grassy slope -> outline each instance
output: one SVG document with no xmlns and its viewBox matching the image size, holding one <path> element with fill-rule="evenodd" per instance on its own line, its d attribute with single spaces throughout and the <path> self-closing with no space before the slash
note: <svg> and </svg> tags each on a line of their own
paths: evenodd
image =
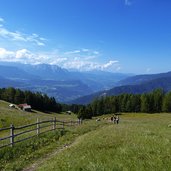
<svg viewBox="0 0 171 171">
<path fill-rule="evenodd" d="M 42 120 L 48 119 L 56 117 L 59 120 L 69 120 L 76 119 L 76 116 L 74 115 L 67 115 L 61 114 L 63 115 L 51 113 L 51 114 L 41 112 L 33 110 L 33 112 L 24 112 L 17 109 L 11 108 L 9 107 L 9 103 L 8 103 L 4 101 L 0 100 L 0 128 L 3 127 L 9 127 L 11 123 L 12 124 L 15 124 L 13 125 L 18 126 L 25 125 L 31 123 L 35 123 L 38 117 L 41 121 Z"/>
<path fill-rule="evenodd" d="M 44 136 L 40 138 L 36 138 L 33 140 L 19 144 L 10 151 L 4 150 L 0 152 L 0 170 L 19 170 L 35 162 L 37 163 L 37 158 L 43 161 L 46 155 L 52 153 L 67 144 L 74 142 L 71 147 L 66 148 L 55 156 L 50 158 L 42 163 L 37 170 L 58 170 L 63 171 L 68 170 L 72 171 L 83 170 L 96 170 L 100 171 L 117 170 L 128 170 L 132 171 L 137 170 L 171 170 L 171 162 L 170 164 L 171 156 L 171 138 L 170 134 L 171 130 L 168 126 L 171 122 L 171 114 L 126 114 L 121 116 L 121 123 L 118 125 L 114 125 L 106 121 L 106 120 L 98 122 L 94 120 L 85 122 L 81 126 L 69 129 L 64 136 L 60 137 L 60 133 L 56 132 Z M 37 117 L 42 118 L 49 118 L 51 115 L 39 112 L 31 113 L 23 112 L 8 108 L 8 103 L 0 101 L 0 119 L 6 119 L 7 126 L 13 121 L 14 124 L 21 125 L 35 121 Z M 53 115 L 60 119 L 70 119 L 76 116 L 60 115 Z"/>
<path fill-rule="evenodd" d="M 12 149 L 9 147 L 0 149 L 0 170 L 20 170 L 27 165 L 28 165 L 32 162 L 33 162 L 39 158 L 43 157 L 47 154 L 52 152 L 55 148 L 55 150 L 61 147 L 66 141 L 67 144 L 68 140 L 66 136 L 66 140 L 61 136 L 64 134 L 59 131 L 53 131 L 55 132 L 50 132 L 46 134 L 42 134 L 41 136 L 16 144 Z M 15 126 L 19 126 L 24 125 L 31 123 L 35 123 L 37 118 L 41 120 L 49 119 L 53 117 L 55 117 L 59 120 L 76 120 L 76 116 L 72 114 L 73 115 L 59 114 L 49 114 L 37 111 L 29 112 L 24 112 L 16 109 L 10 108 L 9 107 L 9 103 L 0 100 L 0 128 L 5 127 L 9 127 L 12 122 Z M 5 136 L 9 136 L 9 131 L 1 131 L 0 134 L 0 138 Z"/>
<path fill-rule="evenodd" d="M 80 126 L 70 127 L 66 129 L 65 129 L 64 133 L 59 132 L 57 131 L 45 134 L 43 134 L 39 137 L 36 137 L 27 141 L 25 141 L 22 143 L 16 144 L 11 150 L 10 146 L 9 148 L 0 150 L 0 170 L 5 171 L 12 171 L 21 170 L 24 168 L 32 168 L 32 164 L 33 162 L 33 166 L 37 164 L 40 165 L 45 162 L 46 162 L 48 156 L 50 156 L 64 148 L 65 150 L 66 145 L 72 144 L 77 138 L 78 137 L 89 132 L 98 128 L 99 127 L 104 126 L 104 123 L 98 123 L 94 121 L 86 121 Z M 27 171 L 31 169 L 26 169 Z"/>
<path fill-rule="evenodd" d="M 42 165 L 36 170 L 40 171 L 45 170 L 58 171 L 56 170 L 65 171 L 77 171 L 81 170 L 94 171 L 131 170 L 129 171 L 140 170 L 171 170 L 171 147 L 171 138 L 170 134 L 171 130 L 168 126 L 171 122 L 171 114 L 153 114 L 149 115 L 145 114 L 131 114 L 129 115 L 121 115 L 121 123 L 118 125 L 106 125 L 84 135 L 80 136 L 76 143 L 72 146 L 61 153 L 57 155 Z"/>
</svg>

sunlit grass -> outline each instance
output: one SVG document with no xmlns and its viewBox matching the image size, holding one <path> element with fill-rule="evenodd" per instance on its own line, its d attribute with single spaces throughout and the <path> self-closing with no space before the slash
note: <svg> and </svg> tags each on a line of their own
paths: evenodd
<svg viewBox="0 0 171 171">
<path fill-rule="evenodd" d="M 36 170 L 73 171 L 87 170 L 88 171 L 99 171 L 126 170 L 130 171 L 145 170 L 155 170 L 159 171 L 166 170 L 171 170 L 171 127 L 167 126 L 171 123 L 171 114 L 152 114 L 138 113 L 140 114 L 132 113 L 125 114 L 120 115 L 120 123 L 117 125 L 109 121 L 112 114 L 101 116 L 100 121 L 96 122 L 96 119 L 84 121 L 81 126 L 69 127 L 66 130 L 65 135 L 61 136 L 56 132 L 44 135 L 40 135 L 42 139 L 37 138 L 19 144 L 14 147 L 13 150 L 4 149 L 3 155 L 0 159 L 0 165 L 3 170 L 21 170 L 32 163 L 37 163 L 37 159 L 43 161 Z M 68 147 L 47 160 L 44 159 L 45 156 L 64 147 L 66 144 Z M 70 115 L 60 114 L 58 119 L 63 119 L 65 120 L 75 118 L 76 120 L 76 115 Z M 27 113 L 25 117 L 29 124 L 31 115 L 36 120 L 37 116 L 33 116 L 35 113 Z M 26 113 L 17 113 L 19 111 L 7 119 L 9 119 L 13 116 L 19 117 Z M 46 118 L 50 114 L 38 113 L 37 114 Z M 6 109 L 6 103 L 3 110 L 8 112 L 13 109 Z"/>
<path fill-rule="evenodd" d="M 171 170 L 171 138 L 170 134 L 171 132 L 171 128 L 168 127 L 168 123 L 171 122 L 171 115 L 169 114 L 125 114 L 121 116 L 121 123 L 118 125 L 106 125 L 102 127 L 80 137 L 75 145 L 70 148 L 66 149 L 63 153 L 59 154 L 52 159 L 48 161 L 42 166 L 37 170 L 58 170 L 63 171 L 68 170 L 72 171 L 83 170 L 95 171 L 128 170 L 132 171 L 137 170 Z"/>
<path fill-rule="evenodd" d="M 36 122 L 38 117 L 41 120 L 50 119 L 56 117 L 56 119 L 61 120 L 72 120 L 77 119 L 76 115 L 72 114 L 72 115 L 63 114 L 53 113 L 45 113 L 38 111 L 32 110 L 32 112 L 25 112 L 17 109 L 11 108 L 9 107 L 9 103 L 5 102 L 0 100 L 0 128 L 5 127 L 9 127 L 11 123 L 17 126 L 25 125 L 27 124 Z"/>
</svg>

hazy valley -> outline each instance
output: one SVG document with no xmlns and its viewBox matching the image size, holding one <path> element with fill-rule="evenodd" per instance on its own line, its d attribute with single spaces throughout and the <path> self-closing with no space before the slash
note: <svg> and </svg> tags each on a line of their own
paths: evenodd
<svg viewBox="0 0 171 171">
<path fill-rule="evenodd" d="M 119 81 L 131 75 L 131 74 L 112 73 L 103 71 L 95 71 L 83 72 L 69 71 L 65 69 L 59 67 L 55 65 L 42 64 L 36 65 L 22 64 L 18 63 L 0 62 L 0 88 L 6 87 L 10 87 L 19 88 L 23 90 L 30 90 L 36 92 L 36 91 L 40 92 L 45 93 L 56 98 L 57 101 L 64 102 L 68 102 L 83 96 L 91 94 L 100 91 L 109 89 L 113 87 Z"/>
</svg>

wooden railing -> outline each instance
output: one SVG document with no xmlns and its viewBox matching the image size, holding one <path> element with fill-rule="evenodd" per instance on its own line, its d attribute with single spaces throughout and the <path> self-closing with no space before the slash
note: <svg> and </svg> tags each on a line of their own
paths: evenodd
<svg viewBox="0 0 171 171">
<path fill-rule="evenodd" d="M 0 128 L 0 136 L 2 132 L 4 132 L 10 136 L 0 137 L 0 148 L 7 147 L 5 146 L 9 146 L 13 147 L 15 143 L 21 142 L 39 135 L 43 133 L 44 133 L 58 129 L 64 130 L 64 128 L 68 126 L 72 126 L 81 124 L 81 122 L 80 120 L 76 121 L 64 121 L 56 120 L 56 118 L 52 118 L 54 119 L 40 121 L 37 118 L 37 122 L 32 124 L 16 127 L 12 124 L 11 123 L 10 127 L 4 128 Z"/>
</svg>

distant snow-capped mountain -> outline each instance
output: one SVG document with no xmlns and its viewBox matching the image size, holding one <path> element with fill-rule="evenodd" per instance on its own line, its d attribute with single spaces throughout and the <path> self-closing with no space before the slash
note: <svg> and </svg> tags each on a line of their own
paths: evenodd
<svg viewBox="0 0 171 171">
<path fill-rule="evenodd" d="M 0 62 L 0 75 L 3 79 L 0 78 L 1 82 L 0 87 L 7 87 L 11 86 L 27 90 L 38 91 L 46 93 L 51 96 L 53 96 L 58 100 L 64 102 L 72 100 L 76 98 L 96 92 L 101 90 L 108 89 L 112 87 L 119 81 L 129 76 L 128 74 L 113 73 L 100 71 L 79 72 L 77 71 L 69 71 L 56 65 L 42 64 L 35 65 L 16 63 L 4 62 Z"/>
</svg>

